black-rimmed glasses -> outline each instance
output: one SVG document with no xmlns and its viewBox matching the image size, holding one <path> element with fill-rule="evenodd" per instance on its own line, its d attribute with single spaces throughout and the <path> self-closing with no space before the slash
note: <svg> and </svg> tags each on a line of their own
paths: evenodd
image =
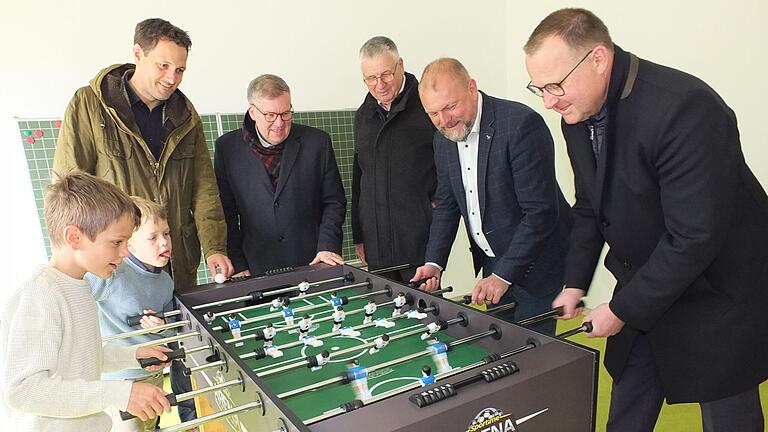
<svg viewBox="0 0 768 432">
<path fill-rule="evenodd" d="M 526 87 L 531 92 L 535 95 L 543 98 L 544 92 L 545 90 L 549 93 L 554 96 L 562 96 L 566 93 L 562 86 L 563 82 L 580 66 L 593 51 L 595 49 L 592 49 L 584 55 L 580 61 L 576 64 L 560 82 L 556 83 L 548 83 L 541 87 L 533 85 L 531 80 Z"/>
<path fill-rule="evenodd" d="M 276 121 L 278 116 L 284 121 L 290 121 L 292 118 L 294 113 L 292 109 L 281 113 L 267 112 L 266 113 L 262 111 L 254 104 L 249 104 L 252 106 L 260 113 L 264 116 L 265 120 L 270 123 Z"/>
</svg>

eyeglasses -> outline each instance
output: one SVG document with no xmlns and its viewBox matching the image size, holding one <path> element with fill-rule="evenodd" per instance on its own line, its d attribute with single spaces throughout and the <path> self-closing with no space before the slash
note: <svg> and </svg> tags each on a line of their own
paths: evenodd
<svg viewBox="0 0 768 432">
<path fill-rule="evenodd" d="M 292 118 L 294 113 L 292 109 L 284 112 L 279 113 L 269 112 L 262 112 L 255 104 L 249 104 L 252 106 L 264 116 L 265 120 L 269 123 L 276 121 L 278 116 L 284 121 L 290 121 Z"/>
<path fill-rule="evenodd" d="M 373 75 L 364 77 L 363 80 L 367 86 L 375 86 L 380 79 L 384 83 L 389 83 L 393 81 L 399 65 L 399 61 L 395 66 L 394 70 L 392 71 L 385 72 L 377 76 Z"/>
<path fill-rule="evenodd" d="M 562 96 L 566 93 L 562 86 L 563 82 L 577 69 L 579 65 L 583 63 L 589 55 L 593 52 L 594 48 L 586 53 L 583 57 L 560 82 L 556 83 L 548 83 L 541 87 L 533 85 L 531 80 L 526 87 L 531 92 L 535 95 L 543 98 L 545 89 L 549 93 L 554 96 Z"/>
</svg>

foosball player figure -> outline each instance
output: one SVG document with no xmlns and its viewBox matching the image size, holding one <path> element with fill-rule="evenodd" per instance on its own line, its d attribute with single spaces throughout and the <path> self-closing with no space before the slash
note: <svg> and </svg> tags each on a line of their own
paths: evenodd
<svg viewBox="0 0 768 432">
<path fill-rule="evenodd" d="M 215 313 L 211 312 L 213 311 L 207 311 L 203 316 L 204 320 L 209 324 L 212 324 L 216 317 Z"/>
<path fill-rule="evenodd" d="M 436 379 L 432 374 L 432 369 L 428 366 L 423 366 L 421 370 L 423 376 L 419 379 L 422 387 L 433 384 L 435 383 Z"/>
<path fill-rule="evenodd" d="M 386 333 L 378 337 L 374 341 L 374 346 L 369 349 L 368 353 L 371 355 L 375 354 L 384 347 L 388 345 L 390 338 Z"/>
<path fill-rule="evenodd" d="M 311 329 L 312 323 L 312 318 L 308 315 L 304 315 L 302 319 L 298 322 L 299 336 L 300 341 L 306 337 L 307 337 Z"/>
<path fill-rule="evenodd" d="M 432 350 L 432 358 L 438 369 L 438 373 L 444 373 L 453 370 L 448 361 L 447 353 L 449 349 L 448 345 L 433 338 L 428 341 L 428 348 Z"/>
<path fill-rule="evenodd" d="M 290 326 L 293 325 L 294 319 L 294 309 L 289 306 L 290 304 L 290 300 L 286 298 L 282 306 L 282 314 L 284 318 L 286 325 Z"/>
<path fill-rule="evenodd" d="M 276 330 L 272 323 L 267 323 L 265 327 L 262 331 L 264 338 L 264 343 L 263 348 L 266 354 L 274 358 L 282 357 L 283 353 L 274 346 L 273 341 L 276 334 Z"/>
<path fill-rule="evenodd" d="M 363 322 L 363 324 L 367 324 L 372 322 L 373 320 L 373 316 L 377 309 L 377 305 L 373 299 L 370 299 L 367 304 L 363 307 L 365 316 Z"/>
<path fill-rule="evenodd" d="M 351 382 L 356 398 L 363 401 L 371 397 L 368 387 L 367 377 L 368 375 L 367 369 L 359 365 L 358 359 L 354 359 L 347 364 L 347 370 L 346 374 L 348 381 Z"/>
<path fill-rule="evenodd" d="M 434 334 L 444 328 L 444 322 L 439 321 L 435 322 L 432 322 L 428 324 L 425 332 L 420 336 L 421 340 L 425 341 L 429 339 L 434 339 Z"/>
<path fill-rule="evenodd" d="M 307 357 L 307 363 L 308 361 L 307 367 L 309 367 L 312 372 L 322 369 L 323 366 L 328 363 L 330 354 L 327 350 L 323 350 L 322 352 L 314 356 Z"/>
<path fill-rule="evenodd" d="M 337 292 L 332 292 L 331 295 L 331 299 L 330 301 L 333 308 L 337 308 L 342 306 L 343 302 L 341 298 L 337 296 Z"/>
<path fill-rule="evenodd" d="M 280 310 L 284 303 L 284 301 L 283 297 L 277 297 L 271 301 L 270 311 L 274 312 L 275 311 Z"/>
<path fill-rule="evenodd" d="M 403 292 L 399 292 L 397 296 L 395 298 L 393 302 L 394 304 L 393 312 L 392 313 L 392 317 L 395 317 L 401 315 L 403 306 L 406 304 L 407 300 L 405 295 Z"/>
<path fill-rule="evenodd" d="M 306 295 L 310 287 L 310 285 L 308 281 L 303 281 L 298 284 L 299 293 L 299 297 L 302 297 Z"/>
<path fill-rule="evenodd" d="M 234 313 L 228 316 L 229 321 L 228 322 L 229 328 L 232 334 L 233 338 L 238 339 L 240 338 L 241 326 L 240 319 L 239 321 Z"/>
<path fill-rule="evenodd" d="M 334 332 L 338 331 L 341 327 L 345 319 L 345 313 L 342 306 L 338 306 L 332 315 L 333 319 L 333 326 L 332 331 Z"/>
</svg>

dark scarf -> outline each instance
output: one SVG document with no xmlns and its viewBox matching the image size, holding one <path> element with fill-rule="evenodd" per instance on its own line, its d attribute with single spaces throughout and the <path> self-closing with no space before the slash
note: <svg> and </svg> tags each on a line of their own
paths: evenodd
<svg viewBox="0 0 768 432">
<path fill-rule="evenodd" d="M 252 152 L 261 160 L 264 165 L 266 171 L 274 188 L 276 187 L 279 176 L 281 154 L 284 148 L 284 142 L 268 148 L 262 144 L 255 126 L 255 123 L 246 112 L 243 124 L 243 138 L 245 142 L 250 144 Z"/>
</svg>

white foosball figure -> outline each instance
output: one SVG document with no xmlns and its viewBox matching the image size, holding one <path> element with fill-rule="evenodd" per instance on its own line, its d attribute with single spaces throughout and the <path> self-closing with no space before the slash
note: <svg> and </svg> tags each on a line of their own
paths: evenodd
<svg viewBox="0 0 768 432">
<path fill-rule="evenodd" d="M 448 347 L 445 343 L 437 341 L 437 339 L 431 339 L 428 346 L 432 351 L 432 358 L 434 362 L 438 368 L 438 373 L 443 373 L 453 370 L 452 366 L 449 364 L 447 355 Z"/>
<path fill-rule="evenodd" d="M 208 311 L 203 315 L 204 319 L 208 324 L 212 324 L 216 317 L 216 314 L 211 311 Z"/>
<path fill-rule="evenodd" d="M 393 301 L 394 305 L 393 309 L 392 316 L 393 317 L 399 316 L 402 312 L 402 307 L 406 304 L 407 300 L 405 295 L 403 292 L 399 292 L 397 296 L 395 297 Z"/>
<path fill-rule="evenodd" d="M 271 301 L 270 311 L 274 312 L 275 311 L 280 310 L 284 303 L 284 301 L 283 297 L 277 297 Z"/>
<path fill-rule="evenodd" d="M 340 327 L 339 331 L 342 336 L 353 337 L 358 337 L 362 334 L 360 332 L 348 326 Z"/>
<path fill-rule="evenodd" d="M 427 325 L 426 331 L 420 336 L 421 340 L 425 341 L 431 338 L 434 338 L 434 334 L 444 328 L 442 322 L 432 322 Z"/>
<path fill-rule="evenodd" d="M 241 323 L 237 318 L 235 314 L 230 314 L 228 318 L 229 318 L 229 327 L 232 335 L 234 339 L 239 339 L 241 336 Z"/>
<path fill-rule="evenodd" d="M 263 337 L 265 345 L 266 346 L 267 344 L 271 344 L 276 334 L 276 330 L 273 325 L 272 323 L 267 323 L 265 327 L 262 330 Z"/>
<path fill-rule="evenodd" d="M 367 304 L 363 307 L 365 316 L 363 322 L 363 324 L 368 324 L 372 322 L 373 320 L 373 316 L 377 309 L 377 305 L 373 299 L 370 299 Z"/>
<path fill-rule="evenodd" d="M 263 348 L 266 354 L 273 358 L 278 358 L 283 356 L 283 352 L 280 350 L 270 342 L 268 346 L 265 342 L 265 344 Z"/>
<path fill-rule="evenodd" d="M 432 374 L 431 368 L 428 366 L 423 366 L 421 370 L 422 372 L 422 377 L 419 379 L 422 387 L 424 387 L 428 385 L 434 384 L 436 380 L 434 376 Z"/>
<path fill-rule="evenodd" d="M 299 336 L 300 341 L 307 337 L 311 329 L 312 323 L 312 319 L 310 315 L 306 315 L 298 322 Z"/>
<path fill-rule="evenodd" d="M 358 361 L 355 359 L 348 364 L 347 376 L 352 385 L 355 394 L 357 398 L 364 401 L 370 398 L 371 396 L 368 386 L 367 378 L 368 374 L 367 370 L 363 367 L 359 365 Z"/>
<path fill-rule="evenodd" d="M 374 341 L 374 346 L 369 349 L 368 353 L 371 355 L 375 354 L 384 347 L 388 345 L 390 338 L 386 333 L 378 337 Z"/>
<path fill-rule="evenodd" d="M 307 336 L 302 339 L 302 341 L 305 346 L 318 347 L 322 346 L 324 344 L 323 341 L 314 336 Z"/>
<path fill-rule="evenodd" d="M 380 327 L 389 328 L 393 327 L 397 324 L 387 319 L 383 318 L 378 318 L 374 320 L 374 322 L 376 327 Z"/>
<path fill-rule="evenodd" d="M 428 316 L 426 313 L 422 312 L 417 309 L 411 309 L 406 312 L 406 315 L 408 319 L 414 319 L 421 320 L 427 318 Z"/>
<path fill-rule="evenodd" d="M 326 350 L 325 350 L 313 357 L 307 357 L 308 366 L 312 372 L 322 369 L 323 366 L 329 362 L 330 353 Z"/>
<path fill-rule="evenodd" d="M 342 307 L 340 306 L 336 308 L 336 309 L 332 315 L 333 319 L 333 326 L 332 331 L 334 332 L 338 331 L 341 327 L 345 319 L 345 313 Z"/>
<path fill-rule="evenodd" d="M 303 281 L 298 284 L 299 293 L 299 297 L 302 297 L 306 295 L 310 287 L 310 285 L 308 281 Z"/>
</svg>

